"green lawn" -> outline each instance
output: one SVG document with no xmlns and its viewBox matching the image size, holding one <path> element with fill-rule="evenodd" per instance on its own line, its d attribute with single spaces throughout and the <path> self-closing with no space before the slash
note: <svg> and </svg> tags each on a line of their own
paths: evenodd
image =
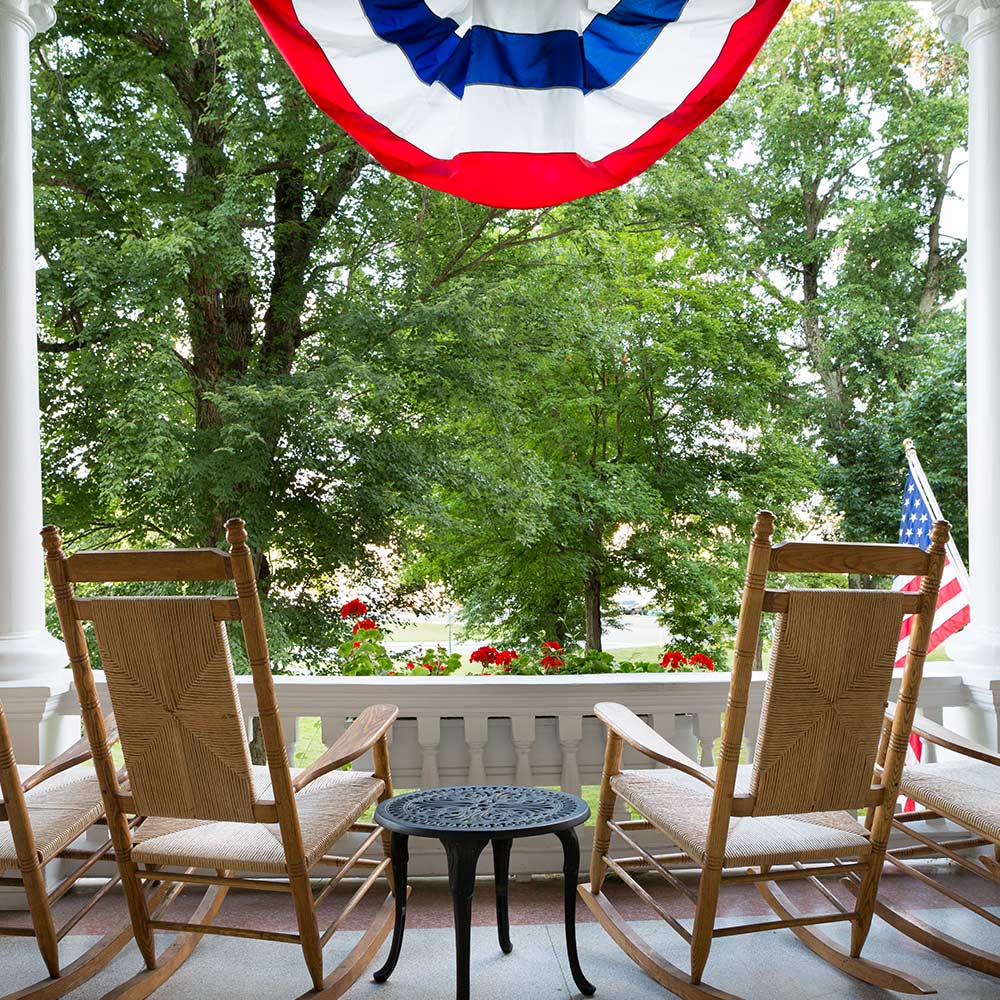
<svg viewBox="0 0 1000 1000">
<path fill-rule="evenodd" d="M 658 662 L 663 654 L 663 648 L 660 644 L 652 646 L 638 646 L 607 649 L 618 661 L 633 661 Z"/>
<path fill-rule="evenodd" d="M 448 640 L 449 626 L 445 623 L 413 622 L 405 622 L 387 627 L 386 634 L 388 641 L 410 643 L 414 645 L 428 645 L 447 644 Z M 457 643 L 465 640 L 465 634 L 458 623 L 451 625 L 452 641 Z"/>
</svg>

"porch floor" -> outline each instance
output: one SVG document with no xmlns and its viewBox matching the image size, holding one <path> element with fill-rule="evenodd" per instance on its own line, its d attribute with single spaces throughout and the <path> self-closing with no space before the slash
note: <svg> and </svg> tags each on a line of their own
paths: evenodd
<svg viewBox="0 0 1000 1000">
<path fill-rule="evenodd" d="M 512 955 L 503 956 L 496 943 L 491 879 L 477 885 L 472 942 L 472 995 L 477 1000 L 526 1000 L 577 997 L 566 961 L 561 918 L 561 885 L 556 878 L 511 884 Z M 705 980 L 713 985 L 753 1000 L 883 1000 L 894 995 L 856 982 L 808 952 L 789 931 L 774 931 L 741 940 L 721 939 L 713 948 Z M 190 960 L 155 996 L 164 1000 L 229 1000 L 244 996 L 292 1000 L 309 987 L 300 953 L 294 946 L 248 940 L 205 937 Z M 346 994 L 347 1000 L 446 1000 L 453 996 L 454 955 L 450 898 L 442 880 L 417 880 L 411 897 L 406 937 L 400 962 L 390 982 L 379 987 L 366 975 Z M 941 959 L 876 919 L 865 956 L 905 970 L 935 986 L 942 1000 L 992 1000 L 1000 995 L 1000 983 Z M 597 997 L 660 1000 L 669 995 L 628 960 L 581 904 L 578 911 L 578 936 L 583 970 L 598 987 Z M 980 948 L 1000 951 L 1000 928 L 989 926 L 908 879 L 887 872 L 884 884 L 886 897 L 898 901 L 949 933 L 975 941 Z M 686 945 L 622 886 L 610 882 L 609 895 L 643 935 L 680 966 L 686 966 Z M 249 922 L 274 929 L 294 929 L 290 914 L 268 893 L 231 893 L 219 922 Z M 33 940 L 0 937 L 0 996 L 39 978 L 42 968 Z M 123 899 L 112 894 L 63 941 L 64 961 L 70 961 L 125 915 Z M 138 953 L 130 944 L 101 975 L 70 995 L 73 1000 L 95 1000 L 139 969 Z M 733 924 L 770 914 L 754 890 L 740 886 L 724 892 L 719 924 Z M 1000 903 L 995 890 L 977 879 L 942 866 L 933 874 L 992 909 Z M 350 917 L 326 951 L 329 969 L 359 936 L 374 902 Z M 686 912 L 676 892 L 647 883 L 654 896 Z M 196 904 L 197 893 L 184 893 L 170 914 L 176 919 Z M 25 913 L 0 913 L 0 925 L 24 924 Z M 803 887 L 789 895 L 815 906 L 819 896 Z M 825 928 L 834 936 L 846 935 L 846 928 Z M 67 909 L 79 905 L 79 899 L 69 899 Z"/>
</svg>

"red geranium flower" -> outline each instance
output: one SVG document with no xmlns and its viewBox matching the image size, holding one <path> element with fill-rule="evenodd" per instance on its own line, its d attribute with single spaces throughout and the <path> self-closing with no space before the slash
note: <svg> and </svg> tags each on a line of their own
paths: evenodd
<svg viewBox="0 0 1000 1000">
<path fill-rule="evenodd" d="M 356 641 L 352 644 L 354 648 L 358 648 L 362 645 L 360 641 Z"/>
<path fill-rule="evenodd" d="M 377 622 L 370 618 L 362 618 L 355 623 L 352 630 L 354 634 L 362 630 L 374 630 L 378 628 Z"/>
<path fill-rule="evenodd" d="M 687 657 L 682 653 L 678 651 L 666 652 L 661 661 L 661 666 L 666 670 L 673 670 L 678 669 L 680 665 L 688 662 Z"/>
<path fill-rule="evenodd" d="M 344 620 L 349 617 L 361 617 L 365 615 L 368 610 L 367 606 L 360 599 L 353 599 L 342 606 L 341 611 L 341 616 Z"/>
<path fill-rule="evenodd" d="M 556 641 L 547 641 L 542 644 L 543 648 L 555 651 L 560 651 L 564 648 Z"/>
<path fill-rule="evenodd" d="M 714 661 L 706 655 L 701 653 L 697 653 L 690 657 L 689 663 L 701 666 L 705 669 L 714 671 L 715 667 Z"/>
<path fill-rule="evenodd" d="M 509 672 L 509 666 L 514 660 L 519 659 L 519 654 L 513 650 L 505 650 L 497 652 L 495 660 L 497 665 L 507 667 L 508 670 L 504 672 Z"/>
<path fill-rule="evenodd" d="M 488 645 L 484 645 L 475 650 L 470 656 L 470 662 L 490 664 L 497 662 L 498 654 L 498 650 L 494 647 Z"/>
<path fill-rule="evenodd" d="M 541 666 L 547 671 L 556 671 L 565 663 L 559 658 L 552 655 L 545 655 L 540 661 Z"/>
<path fill-rule="evenodd" d="M 416 664 L 412 661 L 408 661 L 406 665 L 406 669 L 411 670 L 415 669 Z"/>
</svg>

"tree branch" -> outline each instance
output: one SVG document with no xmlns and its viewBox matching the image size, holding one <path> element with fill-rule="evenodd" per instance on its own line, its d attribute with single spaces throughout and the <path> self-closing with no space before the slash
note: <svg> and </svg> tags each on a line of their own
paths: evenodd
<svg viewBox="0 0 1000 1000">
<path fill-rule="evenodd" d="M 251 176 L 258 176 L 277 171 L 291 169 L 304 159 L 312 158 L 323 155 L 336 149 L 344 142 L 342 137 L 317 146 L 310 150 L 305 151 L 297 162 L 287 157 L 266 162 L 260 165 L 251 172 Z"/>
</svg>

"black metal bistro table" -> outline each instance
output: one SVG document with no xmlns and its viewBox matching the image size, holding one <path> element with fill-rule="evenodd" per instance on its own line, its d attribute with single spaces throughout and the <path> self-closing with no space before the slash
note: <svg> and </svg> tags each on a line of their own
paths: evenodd
<svg viewBox="0 0 1000 1000">
<path fill-rule="evenodd" d="M 439 838 L 447 853 L 450 887 L 453 899 L 456 943 L 457 1000 L 468 1000 L 470 993 L 470 939 L 472 908 L 477 860 L 488 842 L 492 844 L 496 889 L 496 903 L 499 944 L 505 954 L 513 950 L 509 932 L 508 895 L 509 858 L 513 839 L 552 833 L 560 838 L 564 853 L 565 930 L 569 962 L 575 983 L 582 993 L 590 997 L 596 989 L 584 976 L 579 963 L 575 933 L 576 889 L 581 849 L 574 829 L 590 816 L 589 806 L 581 799 L 563 792 L 531 787 L 482 785 L 428 789 L 401 795 L 378 804 L 374 820 L 390 832 L 394 885 L 406 886 L 409 836 Z M 405 925 L 406 891 L 395 892 L 395 922 L 389 957 L 373 978 L 378 982 L 386 982 L 398 962 Z"/>
</svg>

